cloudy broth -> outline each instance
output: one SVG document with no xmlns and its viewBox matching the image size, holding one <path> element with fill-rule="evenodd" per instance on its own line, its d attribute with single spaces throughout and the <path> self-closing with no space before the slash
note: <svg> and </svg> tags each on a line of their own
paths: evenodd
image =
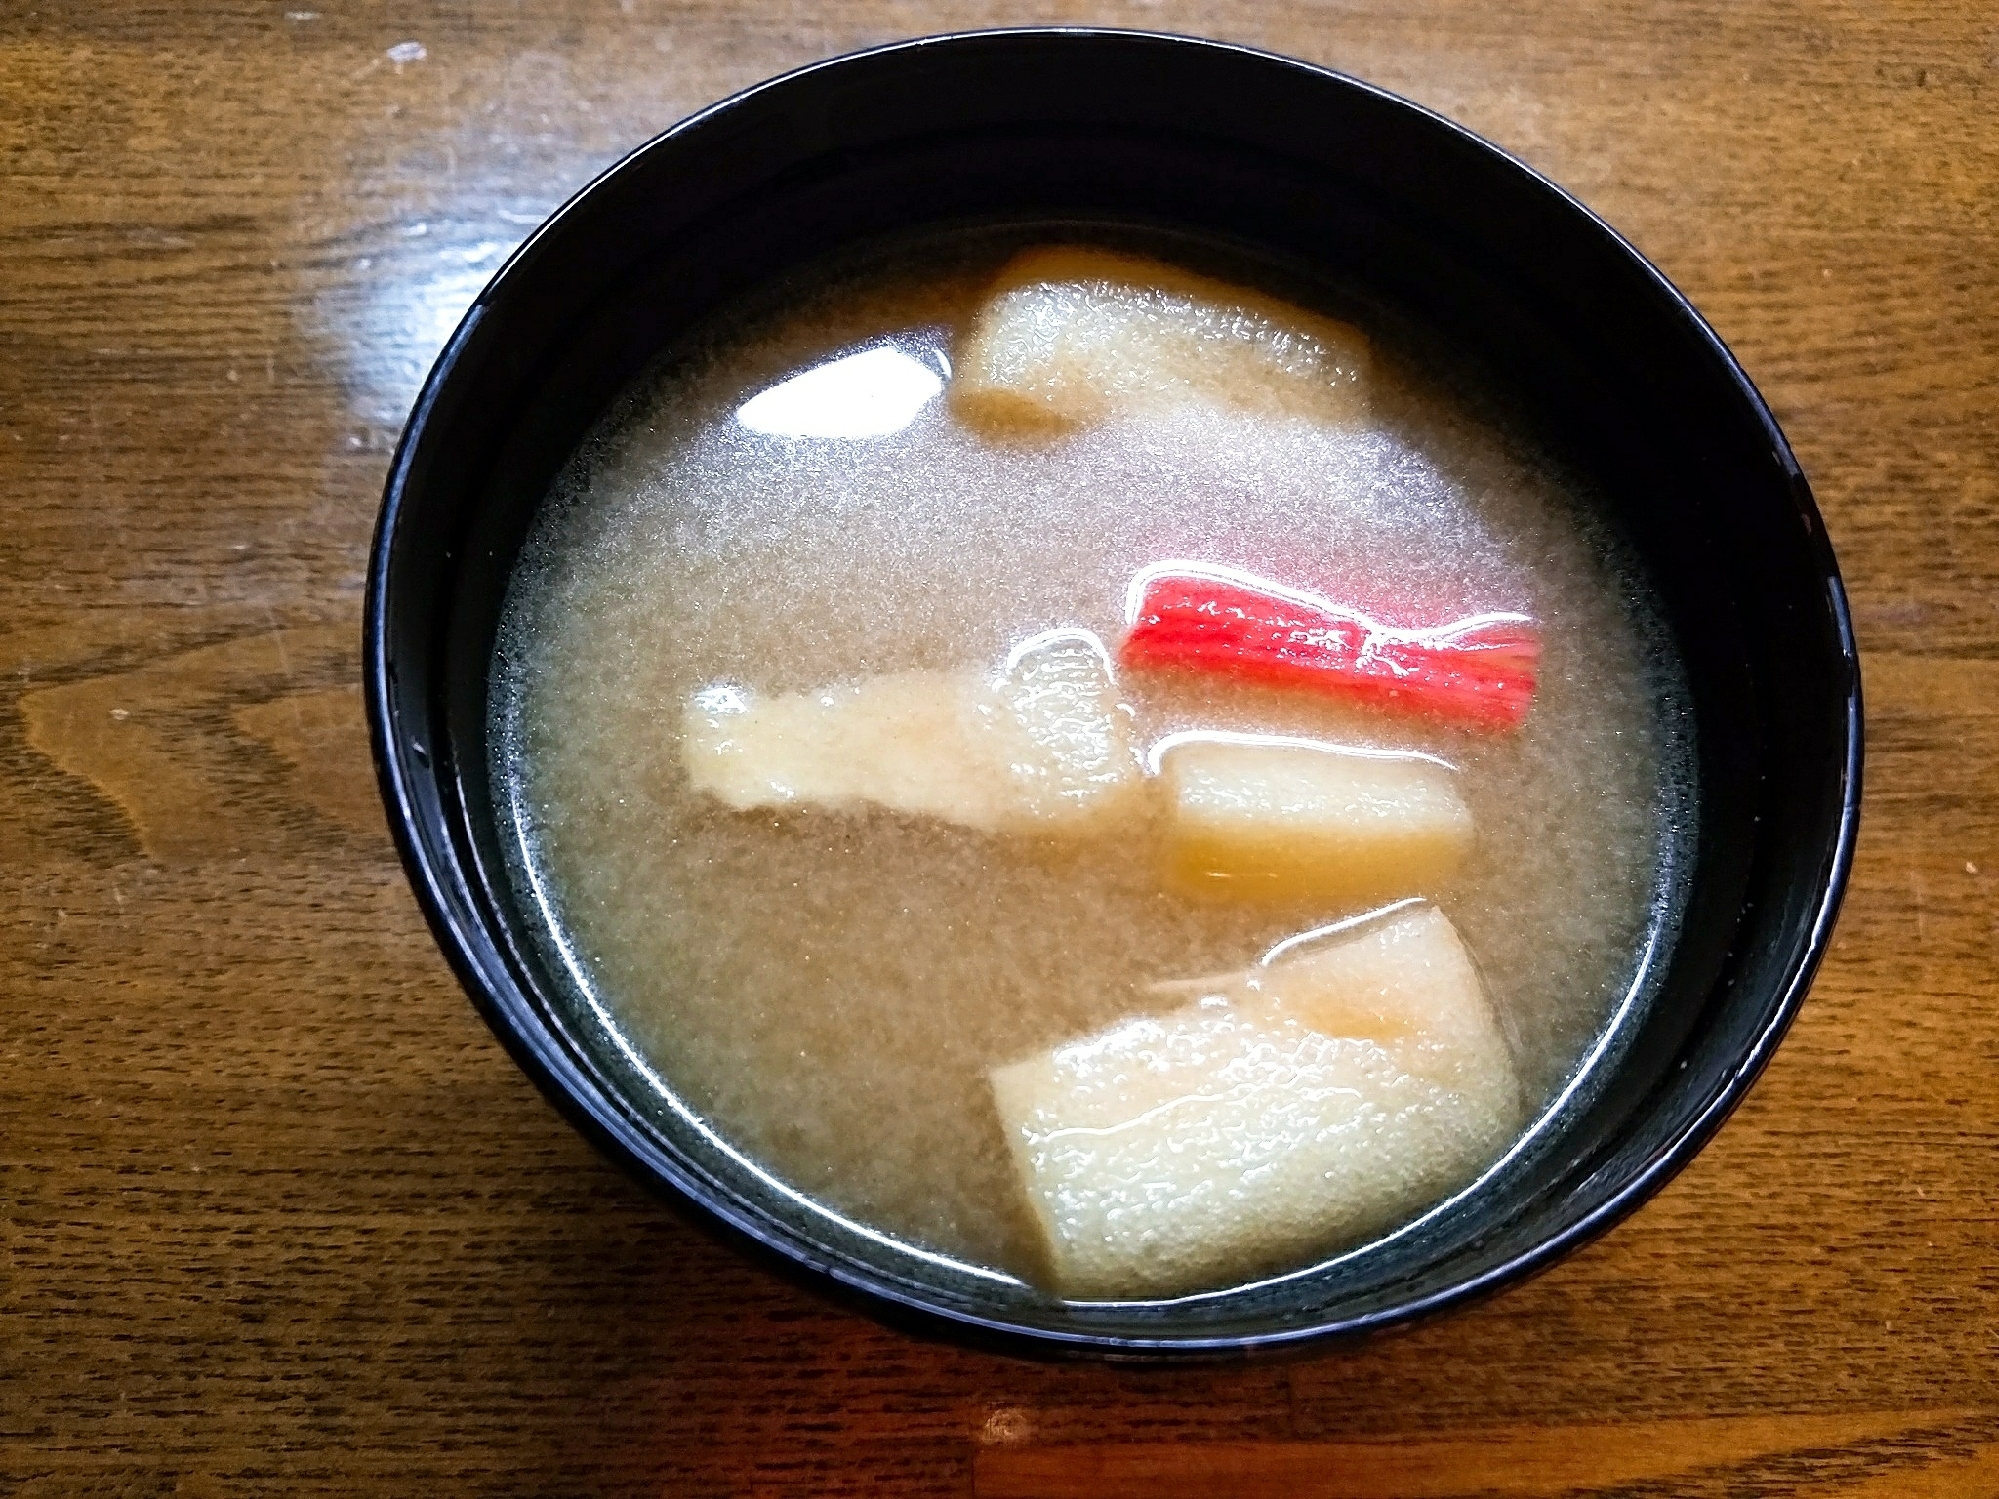
<svg viewBox="0 0 1999 1499">
<path fill-rule="evenodd" d="M 1533 1117 L 1561 1092 L 1605 1034 L 1667 913 L 1689 751 L 1676 673 L 1630 569 L 1556 465 L 1378 329 L 1366 420 L 1327 425 L 1196 407 L 1004 441 L 965 425 L 949 400 L 954 351 L 1001 255 L 972 249 L 953 262 L 823 278 L 676 357 L 625 402 L 558 481 L 510 590 L 492 686 L 496 772 L 513 814 L 521 880 L 540 894 L 576 975 L 686 1109 L 764 1170 L 838 1214 L 923 1249 L 1040 1282 L 1046 1266 L 986 1079 L 991 1069 L 1154 1008 L 1157 983 L 1242 968 L 1276 943 L 1355 908 L 1204 901 L 1160 881 L 1151 827 L 1062 841 L 998 835 L 874 808 L 733 810 L 692 788 L 682 760 L 680 706 L 718 682 L 789 694 L 901 671 L 989 664 L 1038 631 L 1078 628 L 1115 643 L 1133 576 L 1163 558 L 1196 558 L 1288 582 L 1404 625 L 1504 610 L 1532 616 L 1542 637 L 1538 691 L 1523 727 L 1503 735 L 1222 680 L 1121 674 L 1117 688 L 1143 744 L 1188 730 L 1234 731 L 1431 754 L 1455 767 L 1477 831 L 1470 859 L 1426 896 L 1451 919 L 1482 973 Z"/>
</svg>

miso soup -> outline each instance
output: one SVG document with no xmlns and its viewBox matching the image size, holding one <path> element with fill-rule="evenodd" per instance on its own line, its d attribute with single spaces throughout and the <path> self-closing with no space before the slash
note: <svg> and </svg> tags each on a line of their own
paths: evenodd
<svg viewBox="0 0 1999 1499">
<path fill-rule="evenodd" d="M 1379 1238 L 1477 1182 L 1616 1039 L 1672 907 L 1691 791 L 1685 689 L 1637 573 L 1571 479 L 1463 375 L 1383 315 L 1273 294 L 1257 272 L 1175 246 L 1103 247 L 1064 238 L 934 247 L 802 281 L 676 351 L 598 428 L 551 493 L 510 590 L 491 689 L 495 755 L 521 886 L 548 914 L 552 954 L 680 1105 L 762 1170 L 835 1215 L 934 1255 L 1088 1299 L 1199 1293 L 1306 1266 Z"/>
</svg>

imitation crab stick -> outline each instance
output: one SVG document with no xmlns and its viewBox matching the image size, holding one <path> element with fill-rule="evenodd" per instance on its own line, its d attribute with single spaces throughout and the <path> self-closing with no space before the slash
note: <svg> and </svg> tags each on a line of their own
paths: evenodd
<svg viewBox="0 0 1999 1499">
<path fill-rule="evenodd" d="M 1218 673 L 1265 685 L 1308 691 L 1487 729 L 1514 729 L 1524 720 L 1533 699 L 1540 648 L 1539 633 L 1530 617 L 1514 613 L 1483 613 L 1431 628 L 1409 629 L 1388 626 L 1356 610 L 1238 569 L 1213 564 L 1173 561 L 1143 569 L 1130 584 L 1119 662 L 1127 670 L 1182 669 Z"/>
</svg>

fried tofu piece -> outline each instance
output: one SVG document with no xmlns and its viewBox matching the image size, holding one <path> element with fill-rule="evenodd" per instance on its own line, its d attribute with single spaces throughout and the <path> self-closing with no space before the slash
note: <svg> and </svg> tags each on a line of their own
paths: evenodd
<svg viewBox="0 0 1999 1499">
<path fill-rule="evenodd" d="M 1471 1181 L 1521 1128 L 1523 1103 L 1512 1059 L 1473 963 L 1446 916 L 1427 906 L 1389 913 L 1356 931 L 1281 946 L 1266 963 L 1216 982 L 1213 993 L 1164 1015 L 1133 1019 L 990 1073 L 992 1093 L 1060 1294 L 1077 1300 L 1162 1297 L 1222 1286 L 1300 1265 L 1389 1228 Z"/>
<path fill-rule="evenodd" d="M 1148 258 L 1085 247 L 1051 247 L 1023 251 L 1006 265 L 956 353 L 950 399 L 960 416 L 975 427 L 996 432 L 1084 427 L 1120 414 L 1165 412 L 1195 404 L 1343 424 L 1365 416 L 1369 345 L 1358 329 L 1273 298 Z"/>
<path fill-rule="evenodd" d="M 1117 703 L 1109 659 L 1097 637 L 1081 630 L 1055 630 L 1033 637 L 1015 648 L 999 671 L 906 671 L 808 692 L 765 698 L 733 685 L 705 689 L 683 711 L 682 761 L 694 786 L 738 810 L 808 806 L 847 811 L 870 805 L 986 831 L 1077 833 L 1131 810 L 1143 795 L 1143 772 L 1131 740 L 1130 717 Z"/>
</svg>

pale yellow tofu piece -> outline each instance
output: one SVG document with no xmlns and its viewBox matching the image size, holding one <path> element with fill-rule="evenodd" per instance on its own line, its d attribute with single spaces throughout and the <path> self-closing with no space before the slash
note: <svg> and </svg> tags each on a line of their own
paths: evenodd
<svg viewBox="0 0 1999 1499">
<path fill-rule="evenodd" d="M 1522 1126 L 1522 1100 L 1512 1061 L 1474 966 L 1446 917 L 1427 906 L 1389 916 L 1228 979 L 1216 993 L 1162 1016 L 1133 1019 L 989 1074 L 995 1102 L 1060 1294 L 1076 1299 L 1158 1298 L 1223 1286 L 1306 1264 L 1396 1225 L 1464 1186 L 1500 1154 Z"/>
<path fill-rule="evenodd" d="M 906 671 L 804 693 L 764 697 L 736 687 L 709 688 L 696 696 L 685 709 L 681 755 L 692 784 L 738 810 L 806 805 L 844 811 L 874 805 L 992 831 L 1002 821 L 1007 787 L 994 773 L 991 758 L 975 753 L 979 736 L 970 699 L 977 682 L 952 671 Z"/>
<path fill-rule="evenodd" d="M 1465 1093 L 1497 1108 L 1517 1102 L 1509 1054 L 1473 959 L 1449 919 L 1433 905 L 1415 900 L 1382 914 L 1290 939 L 1245 975 L 1242 1005 L 1265 1004 L 1269 1013 L 1289 1018 L 1322 1035 L 1371 1039 L 1396 1048 L 1399 1060 L 1418 1071 L 1448 1081 Z"/>
<path fill-rule="evenodd" d="M 950 397 L 962 419 L 986 429 L 1087 426 L 1123 413 L 1157 413 L 1201 405 L 1335 423 L 1355 422 L 1367 411 L 1368 340 L 1357 329 L 1264 295 L 1146 258 L 1083 247 L 1052 247 L 1025 251 L 1007 263 L 957 351 Z"/>
<path fill-rule="evenodd" d="M 1088 631 L 1050 631 L 1021 643 L 997 672 L 910 670 L 810 692 L 765 698 L 731 685 L 697 693 L 683 713 L 682 759 L 692 784 L 738 810 L 798 806 L 851 810 L 871 805 L 987 831 L 1079 832 L 1135 810 L 1143 793 L 1143 773 L 1131 739 L 1130 717 L 1117 702 L 1108 653 Z"/>
<path fill-rule="evenodd" d="M 1133 737 L 1133 715 L 1118 702 L 1111 658 L 1097 637 L 1084 630 L 1062 629 L 1035 635 L 1014 648 L 1001 668 L 973 696 L 974 712 L 987 733 L 979 739 L 978 754 L 996 759 L 1006 791 L 1007 808 L 1001 822 L 1036 828 L 1076 827 L 1138 815 L 1146 792 L 1143 766 Z"/>
<path fill-rule="evenodd" d="M 1456 786 L 1456 771 L 1431 757 L 1345 749 L 1302 741 L 1219 734 L 1171 736 L 1153 751 L 1170 807 L 1166 848 L 1168 877 L 1183 890 L 1225 897 L 1282 902 L 1366 903 L 1435 891 L 1460 865 L 1473 844 L 1473 819 Z"/>
</svg>

